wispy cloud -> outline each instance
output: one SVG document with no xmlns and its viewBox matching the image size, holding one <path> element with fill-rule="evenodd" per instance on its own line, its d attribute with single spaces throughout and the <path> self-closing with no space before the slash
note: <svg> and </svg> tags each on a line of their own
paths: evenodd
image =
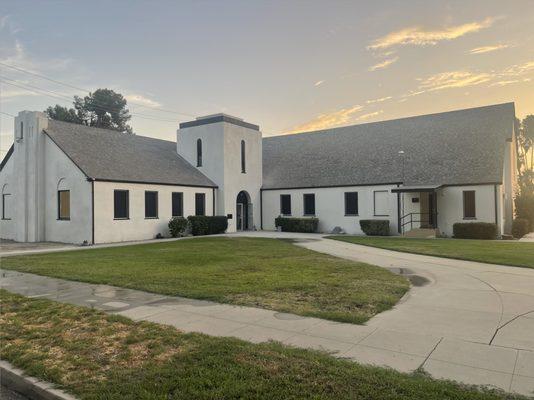
<svg viewBox="0 0 534 400">
<path fill-rule="evenodd" d="M 15 39 L 12 45 L 13 46 L 0 48 L 0 61 L 3 63 L 30 70 L 33 72 L 44 71 L 63 71 L 71 66 L 72 60 L 68 58 L 49 58 L 41 60 L 37 60 L 29 55 L 25 47 L 19 40 Z"/>
<path fill-rule="evenodd" d="M 392 96 L 386 96 L 388 97 L 384 97 L 375 99 L 367 100 L 366 103 L 369 104 L 378 103 L 386 101 L 392 99 Z"/>
<path fill-rule="evenodd" d="M 158 102 L 143 95 L 139 94 L 128 94 L 124 96 L 128 101 L 151 107 L 161 107 L 161 104 Z"/>
<path fill-rule="evenodd" d="M 394 57 L 394 58 L 383 60 L 385 61 L 376 64 L 370 67 L 369 66 L 369 71 L 374 71 L 386 68 L 397 61 L 398 61 L 399 57 Z"/>
<path fill-rule="evenodd" d="M 476 85 L 490 81 L 494 77 L 489 73 L 475 73 L 467 71 L 452 71 L 450 72 L 445 72 L 436 74 L 422 80 L 419 89 L 426 91 L 433 91 L 451 88 L 458 88 Z"/>
<path fill-rule="evenodd" d="M 5 15 L 0 17 L 0 30 L 4 30 L 8 32 L 9 34 L 14 35 L 22 30 L 12 19 L 10 15 Z"/>
<path fill-rule="evenodd" d="M 314 83 L 315 88 L 316 87 L 320 86 L 321 85 L 325 82 L 324 80 L 320 80 Z"/>
<path fill-rule="evenodd" d="M 27 91 L 20 89 L 3 89 L 1 93 L 2 101 L 9 101 L 12 99 L 22 97 L 36 96 L 40 96 L 40 94 L 35 92 Z"/>
<path fill-rule="evenodd" d="M 469 51 L 470 54 L 481 54 L 485 53 L 492 52 L 510 47 L 510 45 L 506 44 L 499 44 L 495 45 L 491 45 L 478 47 L 474 48 Z"/>
<path fill-rule="evenodd" d="M 383 109 L 378 111 L 365 114 L 362 115 L 357 118 L 356 117 L 356 121 L 361 121 L 366 120 L 379 115 L 383 113 Z"/>
<path fill-rule="evenodd" d="M 318 116 L 310 121 L 295 127 L 286 133 L 291 133 L 304 132 L 318 130 L 339 126 L 347 123 L 352 120 L 354 114 L 362 110 L 363 107 L 359 105 L 356 105 L 350 108 L 346 108 L 332 112 L 318 115 Z"/>
<path fill-rule="evenodd" d="M 476 21 L 460 25 L 452 26 L 439 29 L 425 29 L 421 27 L 411 27 L 392 32 L 380 38 L 376 39 L 373 43 L 368 46 L 368 49 L 375 50 L 384 49 L 396 46 L 409 45 L 423 46 L 428 45 L 434 45 L 441 41 L 452 40 L 461 37 L 470 33 L 474 33 L 491 26 L 497 18 L 490 17 L 480 21 Z"/>
<path fill-rule="evenodd" d="M 500 86 L 498 87 L 506 86 L 512 84 L 522 82 L 519 80 L 507 80 L 503 81 L 499 81 L 492 84 L 489 86 Z"/>
<path fill-rule="evenodd" d="M 534 71 L 534 61 L 531 61 L 520 64 L 516 64 L 509 67 L 508 67 L 502 71 L 500 75 L 512 77 L 513 76 L 520 76 L 529 72 Z"/>
<path fill-rule="evenodd" d="M 420 83 L 417 89 L 403 96 L 404 97 L 416 96 L 423 93 L 455 88 L 461 88 L 485 84 L 492 86 L 505 86 L 513 83 L 530 81 L 530 78 L 524 76 L 534 72 L 534 61 L 529 61 L 524 63 L 510 66 L 500 71 L 479 72 L 475 72 L 464 70 L 453 71 L 438 73 L 425 78 L 417 79 Z"/>
</svg>

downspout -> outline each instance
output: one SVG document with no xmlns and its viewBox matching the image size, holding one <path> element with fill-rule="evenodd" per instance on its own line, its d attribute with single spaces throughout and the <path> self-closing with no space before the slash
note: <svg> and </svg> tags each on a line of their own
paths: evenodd
<svg viewBox="0 0 534 400">
<path fill-rule="evenodd" d="M 95 216 L 94 197 L 94 179 L 90 178 L 87 179 L 91 182 L 91 198 L 92 218 L 92 243 L 94 246 L 95 242 Z"/>
<path fill-rule="evenodd" d="M 494 207 L 495 219 L 495 223 L 499 228 L 498 217 L 498 206 L 497 202 L 498 200 L 498 196 L 497 185 L 494 185 Z"/>
<path fill-rule="evenodd" d="M 212 187 L 212 214 L 213 216 L 217 215 L 215 213 L 215 189 L 216 188 Z"/>
<path fill-rule="evenodd" d="M 260 230 L 263 230 L 263 201 L 262 196 L 263 198 L 263 189 L 260 189 Z"/>
<path fill-rule="evenodd" d="M 437 188 L 434 192 L 433 200 L 434 202 L 434 214 L 433 218 L 435 218 L 434 224 L 436 230 L 439 230 L 438 221 L 438 211 L 437 207 L 438 203 L 438 190 Z"/>
<path fill-rule="evenodd" d="M 398 232 L 400 235 L 401 231 L 401 219 L 400 202 L 400 192 L 398 192 L 397 195 L 397 207 L 398 225 Z M 401 185 L 397 184 L 397 188 L 398 187 Z"/>
</svg>

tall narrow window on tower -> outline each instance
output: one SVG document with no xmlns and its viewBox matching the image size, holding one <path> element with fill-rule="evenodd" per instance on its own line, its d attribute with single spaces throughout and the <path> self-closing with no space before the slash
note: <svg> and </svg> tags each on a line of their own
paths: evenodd
<svg viewBox="0 0 534 400">
<path fill-rule="evenodd" d="M 21 120 L 20 124 L 20 128 L 19 132 L 15 131 L 15 136 L 16 142 L 21 142 L 23 139 L 23 123 Z"/>
<path fill-rule="evenodd" d="M 246 147 L 245 142 L 243 139 L 241 142 L 241 171 L 242 173 L 246 173 Z"/>
<path fill-rule="evenodd" d="M 199 139 L 197 139 L 197 167 L 201 167 L 202 165 L 202 141 L 199 137 Z"/>
</svg>

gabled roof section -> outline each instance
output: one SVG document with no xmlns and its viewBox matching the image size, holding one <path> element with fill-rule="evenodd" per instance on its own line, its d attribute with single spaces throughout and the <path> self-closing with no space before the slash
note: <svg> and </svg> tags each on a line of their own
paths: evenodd
<svg viewBox="0 0 534 400">
<path fill-rule="evenodd" d="M 408 185 L 442 185 L 496 183 L 502 182 L 505 142 L 512 138 L 515 115 L 513 102 L 496 105 L 344 127 L 313 132 L 263 138 L 263 189 L 318 187 L 397 183 Z M 403 156 L 398 151 L 405 151 Z"/>
<path fill-rule="evenodd" d="M 114 181 L 207 187 L 217 187 L 213 182 L 183 158 L 177 154 L 175 142 L 122 133 L 110 130 L 90 127 L 53 120 L 49 120 L 48 127 L 45 132 L 58 146 L 81 170 L 89 179 Z"/>
</svg>

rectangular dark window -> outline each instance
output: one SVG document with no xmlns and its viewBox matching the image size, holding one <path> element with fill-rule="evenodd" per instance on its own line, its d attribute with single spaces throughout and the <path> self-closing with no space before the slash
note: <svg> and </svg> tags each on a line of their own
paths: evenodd
<svg viewBox="0 0 534 400">
<path fill-rule="evenodd" d="M 307 216 L 314 216 L 315 214 L 315 194 L 311 193 L 313 194 L 304 194 L 303 196 L 304 210 L 304 215 Z"/>
<path fill-rule="evenodd" d="M 474 189 L 469 191 L 463 191 L 463 208 L 464 218 L 467 219 L 476 218 L 475 194 L 475 193 Z"/>
<path fill-rule="evenodd" d="M 114 190 L 114 219 L 129 219 L 129 190 Z"/>
<path fill-rule="evenodd" d="M 199 137 L 199 139 L 197 139 L 197 167 L 201 167 L 202 165 L 202 141 Z"/>
<path fill-rule="evenodd" d="M 241 171 L 242 173 L 246 173 L 246 145 L 244 140 L 242 140 L 241 143 Z"/>
<path fill-rule="evenodd" d="M 2 219 L 6 220 L 10 220 L 11 219 L 10 214 L 10 206 L 11 194 L 2 194 Z"/>
<path fill-rule="evenodd" d="M 195 215 L 200 216 L 206 215 L 205 214 L 205 194 L 203 193 L 196 193 L 195 196 Z"/>
<path fill-rule="evenodd" d="M 172 216 L 175 217 L 179 216 L 183 216 L 183 193 L 181 192 L 173 192 L 172 195 Z"/>
<path fill-rule="evenodd" d="M 287 194 L 283 194 L 281 195 L 280 196 L 280 214 L 283 215 L 291 215 L 291 195 Z"/>
<path fill-rule="evenodd" d="M 158 218 L 158 192 L 154 191 L 145 191 L 145 218 Z"/>
<path fill-rule="evenodd" d="M 70 220 L 70 191 L 68 190 L 61 190 L 59 191 L 58 192 L 58 219 L 61 220 Z"/>
<path fill-rule="evenodd" d="M 358 192 L 345 192 L 345 215 L 351 216 L 352 215 L 358 215 Z"/>
</svg>

